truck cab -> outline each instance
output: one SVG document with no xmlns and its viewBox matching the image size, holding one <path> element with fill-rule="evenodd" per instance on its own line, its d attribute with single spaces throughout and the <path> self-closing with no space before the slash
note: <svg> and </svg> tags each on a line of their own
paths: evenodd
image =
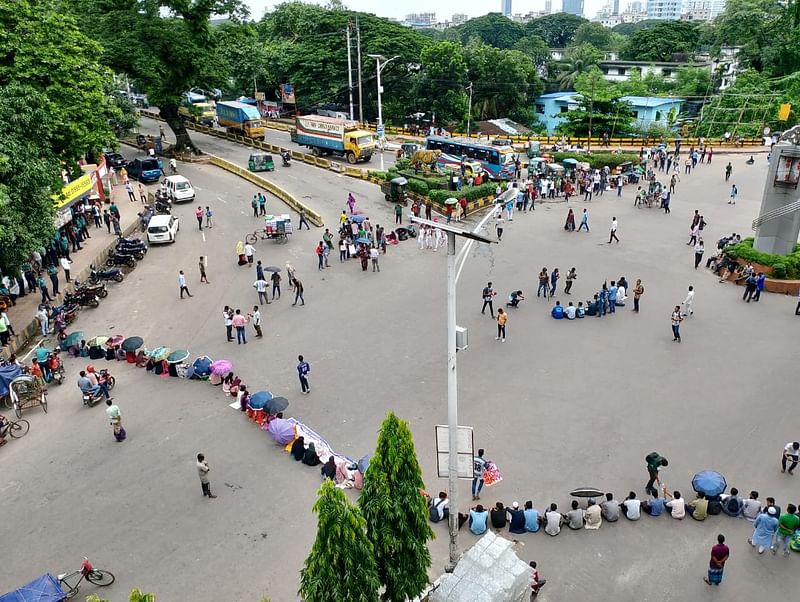
<svg viewBox="0 0 800 602">
<path fill-rule="evenodd" d="M 353 130 L 345 133 L 345 155 L 350 163 L 354 163 L 358 161 L 369 161 L 374 153 L 375 149 L 374 137 L 372 132 L 365 130 Z"/>
<path fill-rule="evenodd" d="M 188 120 L 197 123 L 209 126 L 213 125 L 216 114 L 216 108 L 214 103 L 206 101 L 196 102 L 191 102 L 185 101 L 183 105 L 179 108 L 179 115 Z"/>
</svg>

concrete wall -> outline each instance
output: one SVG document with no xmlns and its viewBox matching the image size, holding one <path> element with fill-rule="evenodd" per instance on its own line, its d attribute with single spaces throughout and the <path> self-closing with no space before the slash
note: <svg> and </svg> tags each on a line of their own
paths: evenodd
<svg viewBox="0 0 800 602">
<path fill-rule="evenodd" d="M 776 210 L 800 199 L 800 191 L 795 185 L 776 184 L 776 179 L 781 181 L 785 180 L 783 173 L 787 161 L 795 160 L 800 162 L 800 147 L 788 142 L 782 142 L 775 145 L 763 192 L 760 215 Z M 763 252 L 783 255 L 791 253 L 797 243 L 800 232 L 800 211 L 795 211 L 781 217 L 766 221 L 759 226 L 756 232 L 754 248 Z"/>
</svg>

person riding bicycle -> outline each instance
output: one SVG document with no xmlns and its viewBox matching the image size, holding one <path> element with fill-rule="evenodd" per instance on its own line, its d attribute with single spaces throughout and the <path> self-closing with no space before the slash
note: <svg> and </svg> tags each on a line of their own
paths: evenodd
<svg viewBox="0 0 800 602">
<path fill-rule="evenodd" d="M 7 444 L 6 437 L 10 426 L 10 422 L 2 415 L 0 415 L 0 446 Z"/>
<path fill-rule="evenodd" d="M 101 392 L 109 400 L 111 400 L 108 389 L 104 383 L 100 383 L 93 385 L 91 380 L 87 376 L 86 371 L 80 371 L 80 376 L 77 381 L 77 385 L 83 393 L 88 393 L 94 396 Z"/>
</svg>

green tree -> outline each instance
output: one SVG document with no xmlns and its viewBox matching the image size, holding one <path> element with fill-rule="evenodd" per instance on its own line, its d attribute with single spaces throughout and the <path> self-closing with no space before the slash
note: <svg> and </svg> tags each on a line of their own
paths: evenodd
<svg viewBox="0 0 800 602">
<path fill-rule="evenodd" d="M 708 104 L 704 106 L 696 128 L 697 136 L 720 137 L 726 132 L 744 137 L 759 136 L 764 125 L 771 125 L 775 130 L 777 125 L 778 106 L 786 99 L 770 87 L 771 83 L 765 74 L 750 70 L 739 74 L 731 87 L 714 96 Z M 785 80 L 781 84 L 786 85 L 789 83 Z M 781 129 L 790 124 L 782 124 Z"/>
<path fill-rule="evenodd" d="M 677 72 L 673 90 L 674 95 L 688 98 L 703 96 L 701 97 L 710 96 L 714 92 L 711 79 L 711 74 L 708 69 L 690 66 L 679 68 Z"/>
<path fill-rule="evenodd" d="M 628 37 L 637 31 L 650 28 L 664 21 L 655 19 L 647 19 L 634 23 L 622 23 L 617 25 L 612 28 L 612 32 Z"/>
<path fill-rule="evenodd" d="M 492 47 L 503 49 L 510 49 L 524 36 L 524 27 L 499 13 L 490 13 L 480 17 L 472 19 L 457 27 L 454 32 L 464 44 L 476 38 Z"/>
<path fill-rule="evenodd" d="M 241 0 L 206 0 L 198 1 L 176 0 L 73 0 L 87 31 L 104 46 L 103 61 L 116 71 L 130 75 L 144 91 L 152 104 L 159 107 L 160 113 L 175 134 L 177 149 L 195 148 L 178 112 L 183 93 L 194 87 L 209 89 L 225 86 L 227 78 L 227 65 L 217 46 L 218 38 L 213 35 L 209 24 L 211 15 L 225 16 L 235 21 L 247 15 Z"/>
<path fill-rule="evenodd" d="M 761 71 L 764 67 L 764 50 L 771 46 L 783 34 L 779 30 L 779 24 L 784 13 L 781 3 L 777 0 L 738 0 L 734 2 L 728 2 L 722 14 L 715 20 L 715 28 L 718 45 L 742 45 L 739 58 L 743 65 Z"/>
<path fill-rule="evenodd" d="M 325 479 L 320 487 L 314 509 L 318 516 L 317 535 L 311 551 L 302 568 L 299 595 L 307 602 L 338 602 L 346 600 L 356 602 L 377 602 L 379 598 L 378 591 L 380 587 L 372 545 L 366 535 L 366 523 L 358 508 L 349 501 L 343 491 L 337 488 L 331 480 Z"/>
<path fill-rule="evenodd" d="M 50 132 L 46 142 L 34 128 L 28 134 L 50 149 L 57 159 L 73 163 L 83 155 L 100 150 L 116 141 L 110 123 L 121 118 L 120 112 L 106 93 L 105 85 L 111 78 L 111 72 L 101 66 L 97 59 L 101 48 L 79 30 L 73 17 L 60 11 L 60 3 L 50 0 L 33 1 L 29 0 L 2 0 L 0 4 L 0 55 L 5 58 L 0 63 L 0 89 L 14 85 L 27 86 L 43 94 L 39 99 L 44 102 L 50 123 L 57 124 Z"/>
<path fill-rule="evenodd" d="M 631 35 L 621 54 L 623 59 L 645 61 L 672 61 L 675 54 L 693 52 L 697 46 L 698 36 L 698 28 L 695 23 L 684 21 L 662 21 L 650 28 L 637 30 Z"/>
<path fill-rule="evenodd" d="M 578 76 L 586 72 L 592 67 L 596 67 L 603 58 L 603 53 L 590 44 L 586 43 L 569 49 L 565 54 L 564 59 L 560 65 L 560 72 L 558 76 L 558 82 L 561 90 L 566 90 L 573 89 Z"/>
<path fill-rule="evenodd" d="M 235 96 L 243 95 L 252 96 L 254 92 L 254 87 L 258 87 L 258 91 L 264 92 L 270 76 L 269 65 L 269 59 L 264 45 L 259 36 L 258 30 L 253 23 L 246 23 L 226 22 L 212 30 L 215 39 L 220 52 L 227 64 L 226 70 L 229 75 L 225 88 Z"/>
<path fill-rule="evenodd" d="M 550 48 L 566 48 L 572 41 L 579 27 L 589 21 L 579 16 L 561 12 L 544 16 L 530 21 L 525 26 L 526 33 L 540 36 Z"/>
<path fill-rule="evenodd" d="M 425 500 L 420 493 L 424 486 L 411 432 L 406 422 L 390 412 L 381 427 L 375 453 L 364 476 L 364 486 L 358 502 L 366 522 L 368 536 L 374 547 L 379 578 L 385 589 L 381 600 L 392 602 L 413 598 L 423 590 L 428 582 L 427 571 L 431 563 L 431 557 L 426 542 L 434 536 L 428 522 L 428 514 Z"/>
<path fill-rule="evenodd" d="M 420 58 L 421 70 L 415 81 L 414 89 L 415 95 L 418 99 L 420 109 L 427 107 L 436 114 L 437 122 L 452 125 L 458 124 L 467 119 L 468 97 L 466 90 L 469 80 L 469 71 L 462 46 L 458 43 L 450 41 L 444 41 L 426 46 L 422 51 Z"/>
<path fill-rule="evenodd" d="M 536 35 L 526 35 L 516 42 L 513 49 L 523 53 L 531 59 L 541 77 L 546 77 L 553 64 L 549 48 L 542 38 Z"/>
<path fill-rule="evenodd" d="M 575 45 L 590 44 L 596 48 L 603 50 L 607 50 L 611 48 L 612 42 L 612 33 L 610 29 L 599 23 L 593 22 L 587 22 L 580 25 L 576 31 L 573 41 Z"/>
</svg>

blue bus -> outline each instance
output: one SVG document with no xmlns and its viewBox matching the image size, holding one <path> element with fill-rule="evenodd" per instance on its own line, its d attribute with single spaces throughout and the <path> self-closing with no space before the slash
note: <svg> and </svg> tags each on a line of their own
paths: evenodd
<svg viewBox="0 0 800 602">
<path fill-rule="evenodd" d="M 498 180 L 504 180 L 513 179 L 515 168 L 515 152 L 513 147 L 500 147 L 468 139 L 431 136 L 426 139 L 426 148 L 430 150 L 439 150 L 443 152 L 436 163 L 440 168 L 458 170 L 463 157 L 473 162 L 478 162 L 491 179 Z"/>
</svg>

